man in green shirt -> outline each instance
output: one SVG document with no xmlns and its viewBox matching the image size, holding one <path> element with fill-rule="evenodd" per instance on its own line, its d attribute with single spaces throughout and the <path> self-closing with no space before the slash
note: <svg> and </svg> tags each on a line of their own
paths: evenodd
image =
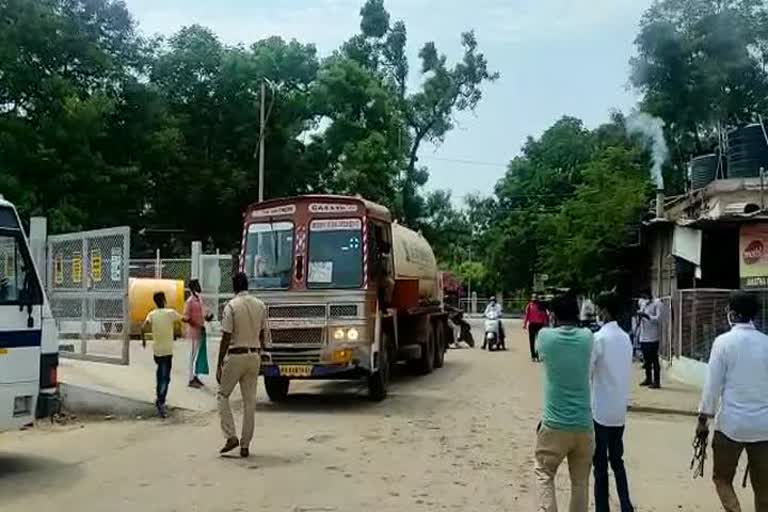
<svg viewBox="0 0 768 512">
<path fill-rule="evenodd" d="M 538 512 L 557 512 L 554 478 L 562 461 L 567 457 L 571 483 L 570 512 L 587 512 L 589 504 L 589 477 L 594 449 L 593 426 L 590 391 L 590 366 L 593 338 L 589 329 L 578 328 L 580 311 L 575 297 L 567 294 L 554 299 L 551 307 L 555 320 L 555 328 L 541 329 L 537 339 L 537 349 L 544 368 L 544 407 L 542 420 L 538 429 L 535 456 L 535 470 L 537 482 Z"/>
</svg>

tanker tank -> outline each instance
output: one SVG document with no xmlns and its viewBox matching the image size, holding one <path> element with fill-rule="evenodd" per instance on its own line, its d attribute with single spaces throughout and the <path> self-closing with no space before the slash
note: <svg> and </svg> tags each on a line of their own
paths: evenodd
<svg viewBox="0 0 768 512">
<path fill-rule="evenodd" d="M 395 295 L 400 297 L 395 301 L 401 304 L 411 306 L 420 303 L 432 303 L 439 300 L 437 261 L 430 245 L 424 236 L 394 222 L 392 228 L 394 275 L 396 291 Z"/>
</svg>

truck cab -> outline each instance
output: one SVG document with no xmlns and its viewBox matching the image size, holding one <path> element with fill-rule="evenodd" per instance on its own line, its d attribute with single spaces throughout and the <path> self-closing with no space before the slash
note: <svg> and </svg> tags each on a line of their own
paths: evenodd
<svg viewBox="0 0 768 512">
<path fill-rule="evenodd" d="M 419 281 L 412 287 L 402 280 L 399 294 L 395 262 L 398 249 L 393 244 L 393 235 L 398 229 L 387 208 L 357 197 L 331 196 L 303 196 L 269 201 L 251 206 L 246 212 L 240 261 L 241 269 L 249 278 L 250 290 L 267 304 L 272 341 L 271 362 L 262 367 L 268 394 L 273 401 L 285 399 L 292 379 L 367 379 L 372 398 L 381 399 L 385 397 L 391 364 L 409 351 L 398 343 L 398 328 L 411 329 L 397 317 L 405 317 L 402 300 L 410 294 L 414 308 L 419 306 Z M 434 263 L 434 256 L 425 240 L 421 252 Z M 442 311 L 440 305 L 432 304 L 432 312 Z M 410 255 L 417 256 L 419 251 L 410 251 Z"/>
<path fill-rule="evenodd" d="M 55 326 L 40 278 L 31 256 L 28 243 L 14 205 L 0 197 L 0 431 L 19 428 L 34 421 L 36 412 L 47 413 L 56 408 L 57 398 L 58 340 Z"/>
</svg>

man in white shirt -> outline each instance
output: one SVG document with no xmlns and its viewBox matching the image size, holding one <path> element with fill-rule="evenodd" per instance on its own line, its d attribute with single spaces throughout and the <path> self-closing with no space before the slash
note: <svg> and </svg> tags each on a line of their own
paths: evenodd
<svg viewBox="0 0 768 512">
<path fill-rule="evenodd" d="M 639 341 L 642 352 L 646 377 L 640 386 L 648 386 L 655 389 L 660 388 L 660 366 L 659 355 L 661 327 L 661 306 L 658 300 L 654 299 L 650 292 L 646 292 L 642 301 L 637 315 L 639 320 Z"/>
<path fill-rule="evenodd" d="M 598 313 L 604 324 L 594 337 L 591 365 L 592 410 L 594 419 L 595 449 L 593 460 L 595 482 L 594 491 L 596 512 L 609 512 L 609 484 L 608 469 L 609 463 L 614 474 L 621 512 L 633 512 L 634 508 L 631 502 L 627 476 L 623 459 L 623 436 L 630 392 L 632 369 L 632 343 L 627 333 L 621 329 L 616 320 L 621 313 L 621 303 L 619 297 L 613 293 L 601 294 L 597 301 Z"/>
<path fill-rule="evenodd" d="M 768 511 L 768 337 L 755 329 L 753 321 L 759 310 L 757 298 L 751 294 L 739 291 L 731 294 L 728 315 L 732 330 L 717 337 L 712 347 L 706 381 L 699 410 L 699 422 L 696 434 L 704 438 L 708 433 L 708 420 L 716 415 L 714 436 L 712 445 L 714 454 L 713 478 L 719 497 L 726 512 L 740 512 L 741 508 L 732 483 L 736 472 L 741 452 L 746 449 L 752 486 L 754 491 L 756 512 Z"/>
</svg>

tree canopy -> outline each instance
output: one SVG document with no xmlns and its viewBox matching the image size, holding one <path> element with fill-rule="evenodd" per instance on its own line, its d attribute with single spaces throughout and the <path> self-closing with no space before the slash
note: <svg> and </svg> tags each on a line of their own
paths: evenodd
<svg viewBox="0 0 768 512">
<path fill-rule="evenodd" d="M 133 238 L 137 252 L 158 246 L 171 251 L 192 239 L 209 240 L 225 250 L 238 244 L 242 211 L 258 197 L 257 157 L 261 82 L 266 80 L 268 113 L 265 125 L 266 171 L 266 198 L 312 192 L 358 194 L 387 205 L 408 225 L 428 232 L 447 247 L 451 241 L 430 222 L 448 223 L 459 214 L 442 191 L 427 198 L 421 189 L 428 179 L 427 169 L 416 164 L 421 141 L 439 142 L 452 127 L 455 112 L 474 109 L 482 97 L 482 85 L 495 80 L 472 32 L 460 35 L 465 52 L 454 65 L 428 41 L 420 53 L 423 83 L 414 90 L 408 84 L 410 66 L 406 56 L 407 31 L 403 21 L 393 21 L 381 0 L 369 0 L 361 7 L 360 31 L 329 56 L 321 59 L 314 45 L 271 35 L 250 45 L 225 45 L 214 32 L 200 25 L 188 26 L 165 38 L 149 39 L 140 34 L 122 0 L 0 0 L 0 164 L 0 189 L 27 215 L 46 214 L 53 232 L 127 224 L 143 235 Z"/>
</svg>

